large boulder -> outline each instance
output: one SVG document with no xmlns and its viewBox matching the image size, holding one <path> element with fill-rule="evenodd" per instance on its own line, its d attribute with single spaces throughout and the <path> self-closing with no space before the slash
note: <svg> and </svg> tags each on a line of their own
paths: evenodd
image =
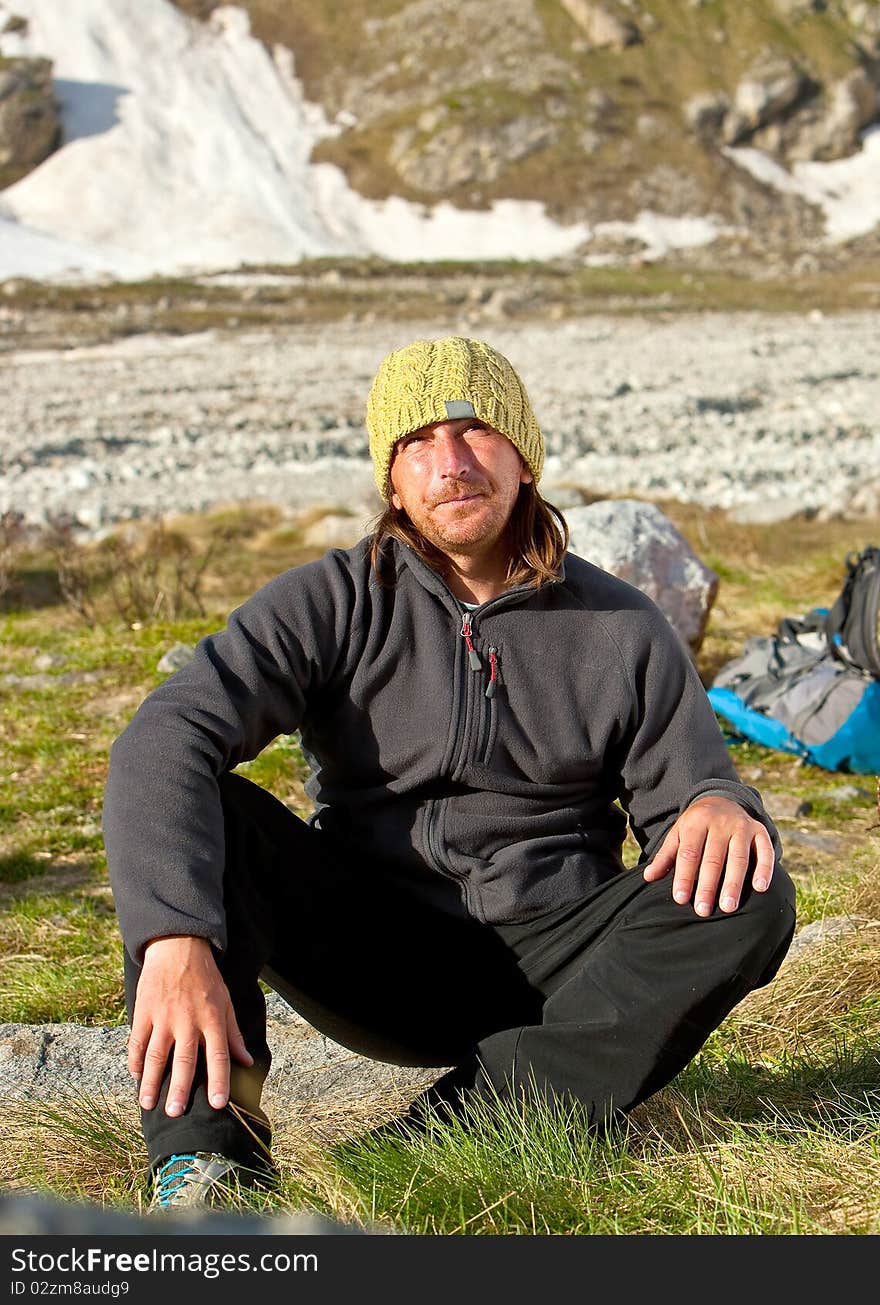
<svg viewBox="0 0 880 1305">
<path fill-rule="evenodd" d="M 273 1060 L 263 1094 L 268 1112 L 275 1118 L 284 1118 L 292 1108 L 317 1104 L 338 1106 L 395 1095 L 414 1096 L 420 1088 L 440 1075 L 441 1069 L 400 1068 L 357 1055 L 314 1029 L 279 996 L 272 992 L 267 999 L 267 1034 Z M 135 1103 L 134 1088 L 126 1063 L 127 1028 L 64 1023 L 40 1025 L 0 1024 L 0 1099 L 32 1099 L 44 1101 L 82 1097 L 106 1098 Z"/>
<path fill-rule="evenodd" d="M 875 122 L 880 114 L 880 95 L 877 84 L 865 68 L 856 68 L 828 88 L 816 112 L 806 115 L 786 153 L 790 160 L 811 160 L 827 161 L 849 156 L 858 149 L 862 131 Z"/>
<path fill-rule="evenodd" d="M 655 504 L 625 499 L 600 501 L 567 510 L 564 514 L 569 527 L 571 551 L 639 588 L 655 601 L 691 652 L 695 654 L 702 643 L 710 611 L 717 594 L 719 577 L 698 558 L 688 543 L 665 514 Z"/>
<path fill-rule="evenodd" d="M 9 184 L 37 166 L 57 147 L 60 137 L 60 123 L 52 86 L 52 65 L 49 60 L 25 58 L 0 59 L 0 185 Z"/>
<path fill-rule="evenodd" d="M 810 84 L 804 73 L 787 57 L 774 56 L 764 58 L 754 65 L 738 84 L 734 98 L 734 110 L 748 131 L 754 131 L 792 108 L 807 90 Z"/>
</svg>

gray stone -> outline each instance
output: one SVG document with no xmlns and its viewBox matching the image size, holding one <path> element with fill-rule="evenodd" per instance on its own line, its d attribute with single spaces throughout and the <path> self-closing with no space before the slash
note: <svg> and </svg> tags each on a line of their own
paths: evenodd
<svg viewBox="0 0 880 1305">
<path fill-rule="evenodd" d="M 76 683 L 94 683 L 105 677 L 108 672 L 103 670 L 75 670 L 56 674 L 46 672 L 24 675 L 9 673 L 0 675 L 0 687 L 16 688 L 32 691 Z"/>
<path fill-rule="evenodd" d="M 783 793 L 775 794 L 765 792 L 763 796 L 766 809 L 774 821 L 793 820 L 810 814 L 812 810 L 812 803 L 807 800 L 802 800 L 795 795 Z"/>
<path fill-rule="evenodd" d="M 162 673 L 172 673 L 186 665 L 192 660 L 195 650 L 193 646 L 183 643 L 178 643 L 166 651 L 157 664 L 157 670 Z"/>
<path fill-rule="evenodd" d="M 744 503 L 731 510 L 729 514 L 731 520 L 740 524 L 773 524 L 792 519 L 804 511 L 803 502 L 797 498 L 785 496 L 771 498 L 767 497 Z"/>
<path fill-rule="evenodd" d="M 804 74 L 788 59 L 776 57 L 762 60 L 751 69 L 736 87 L 733 110 L 740 115 L 752 130 L 764 125 L 781 113 L 791 108 L 803 93 L 807 84 Z"/>
<path fill-rule="evenodd" d="M 857 801 L 873 800 L 875 794 L 868 789 L 850 784 L 844 784 L 839 787 L 823 792 L 820 796 L 825 800 L 839 803 Z"/>
<path fill-rule="evenodd" d="M 620 51 L 641 40 L 639 29 L 635 23 L 612 12 L 605 5 L 587 0 L 560 0 L 563 6 L 584 34 L 589 46 L 596 48 L 608 48 Z"/>
<path fill-rule="evenodd" d="M 543 498 L 565 513 L 567 509 L 583 506 L 590 500 L 579 487 L 563 482 L 541 481 L 541 494 Z"/>
<path fill-rule="evenodd" d="M 695 653 L 701 645 L 710 611 L 718 591 L 719 579 L 715 572 L 703 564 L 674 525 L 656 505 L 636 500 L 621 499 L 600 501 L 567 510 L 565 514 L 571 535 L 571 551 L 629 582 L 649 595 L 662 610 L 685 644 Z"/>
<path fill-rule="evenodd" d="M 788 18 L 800 19 L 814 13 L 823 12 L 827 7 L 827 0 L 773 0 L 774 6 L 783 17 Z"/>
<path fill-rule="evenodd" d="M 829 854 L 842 853 L 844 846 L 844 841 L 839 837 L 831 835 L 824 835 L 797 829 L 787 829 L 784 834 L 784 844 L 798 845 L 813 850 Z"/>
<path fill-rule="evenodd" d="M 880 110 L 877 85 L 865 68 L 856 68 L 831 86 L 819 111 L 804 116 L 804 120 L 786 148 L 786 155 L 790 161 L 808 160 L 829 161 L 849 156 L 858 149 L 863 129 L 875 121 Z"/>
<path fill-rule="evenodd" d="M 848 916 L 831 916 L 804 926 L 796 932 L 786 957 L 787 960 L 819 946 L 824 943 L 844 936 L 858 929 L 858 922 Z"/>
<path fill-rule="evenodd" d="M 65 655 L 49 652 L 44 652 L 35 656 L 32 663 L 35 670 L 41 672 L 52 670 L 66 664 L 68 659 Z"/>
<path fill-rule="evenodd" d="M 685 120 L 692 131 L 702 138 L 711 138 L 718 134 L 730 106 L 729 98 L 722 92 L 705 92 L 696 95 L 686 102 L 684 109 Z"/>
<path fill-rule="evenodd" d="M 56 148 L 60 133 L 60 123 L 52 89 L 52 65 L 48 59 L 17 58 L 0 62 L 0 168 L 20 176 L 37 166 Z"/>
<path fill-rule="evenodd" d="M 121 1026 L 88 1027 L 69 1023 L 39 1025 L 13 1024 L 0 1025 L 0 1098 L 51 1100 L 81 1096 L 135 1101 L 135 1088 L 126 1064 L 128 1029 Z M 438 1068 L 396 1067 L 359 1055 L 317 1031 L 276 995 L 269 998 L 268 1038 L 273 1060 L 263 1093 L 268 1112 L 281 1116 L 295 1104 L 333 1101 L 341 1105 L 359 1099 L 377 1097 L 399 1090 L 415 1092 L 443 1072 Z"/>
<path fill-rule="evenodd" d="M 312 522 L 303 532 L 303 545 L 327 550 L 334 548 L 347 549 L 351 547 L 367 534 L 369 527 L 364 517 L 351 514 L 329 513 Z"/>
</svg>

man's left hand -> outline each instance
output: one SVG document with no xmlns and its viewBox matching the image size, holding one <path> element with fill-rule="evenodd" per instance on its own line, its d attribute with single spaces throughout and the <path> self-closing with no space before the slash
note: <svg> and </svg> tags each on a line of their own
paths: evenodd
<svg viewBox="0 0 880 1305">
<path fill-rule="evenodd" d="M 683 904 L 693 900 L 695 912 L 701 916 L 709 916 L 718 904 L 721 911 L 729 913 L 737 910 L 749 867 L 753 864 L 752 887 L 759 892 L 766 891 L 772 878 L 775 856 L 772 841 L 766 828 L 735 802 L 719 796 L 710 795 L 694 801 L 675 822 L 651 862 L 644 868 L 643 877 L 649 882 L 661 879 L 674 869 L 672 895 L 676 902 Z"/>
</svg>

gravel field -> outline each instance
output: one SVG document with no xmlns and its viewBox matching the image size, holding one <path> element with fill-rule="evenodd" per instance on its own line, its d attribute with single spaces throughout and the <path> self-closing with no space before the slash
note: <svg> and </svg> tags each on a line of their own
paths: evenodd
<svg viewBox="0 0 880 1305">
<path fill-rule="evenodd" d="M 294 510 L 319 504 L 370 510 L 376 505 L 363 421 L 365 397 L 381 356 L 413 338 L 457 330 L 486 338 L 510 358 L 527 383 L 547 441 L 546 494 L 563 485 L 581 486 L 590 496 L 619 495 L 678 499 L 731 510 L 744 519 L 780 519 L 802 510 L 823 515 L 880 515 L 880 313 L 825 315 L 815 310 L 805 315 L 714 314 L 637 318 L 593 317 L 553 324 L 521 322 L 482 327 L 466 322 L 344 324 L 180 336 L 134 335 L 109 345 L 62 350 L 13 350 L 0 357 L 0 510 L 14 509 L 36 524 L 50 513 L 69 513 L 89 535 L 123 520 L 260 499 Z"/>
</svg>

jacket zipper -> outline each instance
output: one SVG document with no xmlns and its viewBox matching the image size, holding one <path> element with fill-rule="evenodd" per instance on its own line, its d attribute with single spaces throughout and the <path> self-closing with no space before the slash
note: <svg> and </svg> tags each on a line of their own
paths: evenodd
<svg viewBox="0 0 880 1305">
<path fill-rule="evenodd" d="M 488 760 L 495 704 L 493 700 L 495 696 L 498 682 L 499 658 L 497 647 L 491 646 L 488 650 L 489 670 L 489 678 L 483 696 L 484 701 L 482 705 L 482 724 L 478 755 L 482 764 L 488 764 Z"/>
<path fill-rule="evenodd" d="M 470 614 L 466 610 L 462 617 L 461 635 L 464 639 L 467 650 L 468 660 L 469 666 L 471 670 L 478 671 L 482 669 L 482 662 L 474 646 L 472 639 L 472 630 Z"/>
<path fill-rule="evenodd" d="M 426 839 L 428 851 L 435 866 L 441 873 L 461 881 L 465 881 L 465 876 L 449 867 L 443 858 L 436 834 L 439 816 L 440 799 L 434 799 L 431 803 L 426 825 Z M 466 610 L 462 615 L 460 635 L 465 644 L 468 665 L 470 670 L 479 672 L 483 669 L 481 659 L 474 646 L 470 613 Z M 456 739 L 461 740 L 467 705 L 467 687 L 457 702 Z M 458 767 L 461 748 L 451 758 L 450 773 L 453 774 Z"/>
</svg>

